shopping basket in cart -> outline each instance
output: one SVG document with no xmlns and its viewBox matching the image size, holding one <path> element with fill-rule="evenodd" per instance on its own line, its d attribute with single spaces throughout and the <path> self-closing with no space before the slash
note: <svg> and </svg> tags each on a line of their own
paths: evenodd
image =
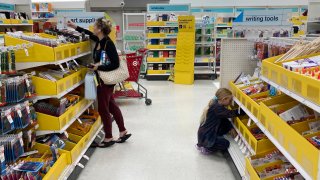
<svg viewBox="0 0 320 180">
<path fill-rule="evenodd" d="M 126 54 L 126 58 L 129 73 L 129 77 L 126 81 L 119 84 L 120 86 L 120 90 L 116 90 L 114 93 L 114 98 L 143 98 L 145 99 L 145 103 L 146 105 L 150 105 L 152 104 L 152 100 L 148 98 L 148 92 L 146 88 L 138 82 L 139 80 L 140 73 L 140 69 L 142 64 L 143 56 L 139 55 L 138 56 L 136 53 Z M 129 89 L 125 84 L 127 82 L 133 82 L 137 84 L 137 88 L 136 89 L 132 88 Z"/>
</svg>

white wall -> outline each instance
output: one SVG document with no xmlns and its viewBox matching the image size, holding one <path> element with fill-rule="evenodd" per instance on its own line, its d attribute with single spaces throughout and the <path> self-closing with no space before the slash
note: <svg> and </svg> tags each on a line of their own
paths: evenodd
<svg viewBox="0 0 320 180">
<path fill-rule="evenodd" d="M 308 0 L 170 0 L 170 3 L 191 3 L 192 8 L 193 7 L 200 7 L 227 6 L 247 6 L 245 7 L 252 6 L 291 6 L 304 5 L 308 5 Z"/>
</svg>

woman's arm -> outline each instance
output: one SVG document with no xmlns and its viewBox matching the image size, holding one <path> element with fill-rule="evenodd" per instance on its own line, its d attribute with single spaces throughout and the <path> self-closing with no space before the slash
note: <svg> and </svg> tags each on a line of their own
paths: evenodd
<svg viewBox="0 0 320 180">
<path fill-rule="evenodd" d="M 238 113 L 238 110 L 230 110 L 226 108 L 225 107 L 220 105 L 217 105 L 213 107 L 213 110 L 217 117 L 222 118 L 232 118 L 240 115 L 242 113 Z"/>
<path fill-rule="evenodd" d="M 83 32 L 88 35 L 89 35 L 90 39 L 96 42 L 99 41 L 99 38 L 92 33 L 92 32 L 81 27 L 78 26 L 74 29 L 77 29 L 75 30 L 81 33 Z"/>
<path fill-rule="evenodd" d="M 117 52 L 116 48 L 113 42 L 108 38 L 105 46 L 106 48 L 104 49 L 110 61 L 110 64 L 106 65 L 100 65 L 98 68 L 98 70 L 103 71 L 111 71 L 117 69 L 120 65 L 119 56 Z"/>
<path fill-rule="evenodd" d="M 85 29 L 78 26 L 74 23 L 72 21 L 68 21 L 67 24 L 67 26 L 72 28 L 76 30 L 77 30 L 77 31 L 82 33 L 83 32 L 88 35 L 89 35 L 90 39 L 96 42 L 99 41 L 99 38 L 96 36 L 90 31 Z"/>
</svg>

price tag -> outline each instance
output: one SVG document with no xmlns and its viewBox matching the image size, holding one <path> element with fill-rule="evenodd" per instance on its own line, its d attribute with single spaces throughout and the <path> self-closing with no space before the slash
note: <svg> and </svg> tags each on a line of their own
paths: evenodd
<svg viewBox="0 0 320 180">
<path fill-rule="evenodd" d="M 28 79 L 25 79 L 25 80 L 27 87 L 30 87 L 30 83 Z"/>
<path fill-rule="evenodd" d="M 242 150 L 242 153 L 245 154 L 247 149 L 247 147 L 245 145 Z"/>
<path fill-rule="evenodd" d="M 244 145 L 243 141 L 240 146 L 240 149 L 243 149 Z"/>
<path fill-rule="evenodd" d="M 24 143 L 22 138 L 18 138 L 20 139 L 21 146 L 24 146 Z"/>
<path fill-rule="evenodd" d="M 99 85 L 97 79 L 96 75 L 95 77 L 94 75 L 94 80 L 97 87 Z"/>
<path fill-rule="evenodd" d="M 242 113 L 241 112 L 241 107 L 239 107 L 238 110 L 238 114 Z"/>
<path fill-rule="evenodd" d="M 28 132 L 28 141 L 31 142 L 32 138 L 32 131 L 30 129 Z"/>
<path fill-rule="evenodd" d="M 26 107 L 26 109 L 28 114 L 30 114 L 30 108 L 28 104 Z"/>
<path fill-rule="evenodd" d="M 39 124 L 37 124 L 37 126 L 36 124 L 34 128 L 37 129 L 39 128 Z"/>
<path fill-rule="evenodd" d="M 239 147 L 241 145 L 242 141 L 240 139 L 238 142 Z"/>
<path fill-rule="evenodd" d="M 24 49 L 26 56 L 29 56 L 29 53 L 27 48 L 24 48 Z"/>
<path fill-rule="evenodd" d="M 67 132 L 65 131 L 64 130 L 64 134 L 68 139 L 69 137 L 69 136 Z"/>
<path fill-rule="evenodd" d="M 19 117 L 21 118 L 22 116 L 21 110 L 19 108 L 17 111 Z"/>
<path fill-rule="evenodd" d="M 252 121 L 250 117 L 247 124 L 248 127 L 252 126 L 251 125 L 251 121 Z"/>
<path fill-rule="evenodd" d="M 235 140 L 237 143 L 239 139 L 239 135 L 237 135 L 234 140 Z"/>
<path fill-rule="evenodd" d="M 83 124 L 81 120 L 78 118 L 77 119 L 80 124 Z"/>
<path fill-rule="evenodd" d="M 14 123 L 13 122 L 13 120 L 11 114 L 7 115 L 7 118 L 10 124 Z"/>
</svg>

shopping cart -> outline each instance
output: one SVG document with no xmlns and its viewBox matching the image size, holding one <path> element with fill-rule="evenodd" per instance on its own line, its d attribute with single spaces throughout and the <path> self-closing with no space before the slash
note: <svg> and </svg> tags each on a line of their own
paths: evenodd
<svg viewBox="0 0 320 180">
<path fill-rule="evenodd" d="M 119 84 L 120 89 L 117 89 L 114 93 L 114 98 L 143 98 L 145 99 L 145 103 L 146 105 L 150 105 L 152 104 L 152 100 L 148 98 L 148 92 L 146 88 L 138 82 L 139 80 L 140 74 L 140 70 L 142 63 L 142 61 L 147 50 L 145 49 L 141 49 L 134 53 L 126 54 L 126 58 L 129 73 L 129 77 L 126 81 Z M 137 88 L 135 89 L 131 86 L 130 82 L 133 82 L 137 84 Z"/>
</svg>

